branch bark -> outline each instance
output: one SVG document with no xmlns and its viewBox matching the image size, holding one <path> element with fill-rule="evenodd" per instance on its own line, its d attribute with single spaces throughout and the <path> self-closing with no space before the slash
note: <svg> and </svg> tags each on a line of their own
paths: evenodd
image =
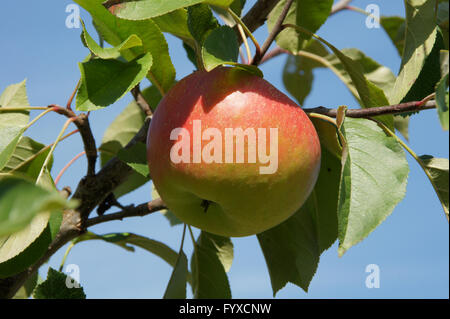
<svg viewBox="0 0 450 319">
<path fill-rule="evenodd" d="M 161 198 L 157 198 L 147 203 L 144 203 L 137 206 L 125 208 L 123 211 L 111 214 L 104 215 L 89 219 L 86 222 L 86 227 L 90 227 L 95 225 L 109 221 L 116 220 L 122 220 L 125 218 L 134 217 L 138 217 L 138 216 L 142 217 L 147 215 L 167 208 Z"/>
<path fill-rule="evenodd" d="M 153 114 L 150 106 L 145 99 L 140 89 L 140 85 L 139 84 L 131 90 L 131 92 L 135 100 L 138 105 L 146 115 L 147 116 L 152 116 L 152 114 Z"/>
<path fill-rule="evenodd" d="M 248 12 L 242 19 L 243 23 L 247 26 L 250 31 L 253 32 L 265 23 L 268 15 L 279 1 L 280 0 L 259 0 Z M 238 36 L 239 45 L 242 44 L 242 39 Z M 235 30 L 239 36 L 239 32 L 236 25 Z"/>
<path fill-rule="evenodd" d="M 123 183 L 132 173 L 132 168 L 116 157 L 115 157 L 108 161 L 103 168 L 92 178 L 85 178 L 81 180 L 73 196 L 73 198 L 81 201 L 81 205 L 77 209 L 80 213 L 83 220 L 86 220 L 92 210 L 99 204 L 117 187 Z M 145 144 L 150 120 L 148 117 L 144 124 L 137 134 L 133 138 L 123 149 L 129 149 L 137 143 L 141 142 Z"/>
<path fill-rule="evenodd" d="M 361 109 L 347 109 L 346 113 L 346 117 L 359 118 L 368 118 L 382 115 L 391 114 L 399 114 L 403 113 L 421 111 L 423 110 L 436 108 L 436 101 L 432 100 L 425 103 L 422 101 L 417 101 L 404 103 L 393 105 L 377 107 Z M 337 109 L 330 109 L 322 106 L 314 108 L 304 108 L 303 110 L 307 113 L 316 113 L 324 115 L 331 117 L 336 117 L 337 113 Z"/>
<path fill-rule="evenodd" d="M 33 274 L 59 249 L 71 240 L 83 234 L 86 230 L 86 221 L 91 211 L 101 202 L 118 186 L 126 180 L 132 172 L 131 168 L 114 156 L 96 175 L 83 177 L 80 181 L 72 198 L 80 200 L 81 204 L 76 210 L 69 210 L 64 212 L 63 219 L 60 229 L 55 239 L 49 247 L 44 255 L 33 265 L 24 271 L 13 276 L 6 278 L 0 279 L 0 299 L 12 298 L 20 287 L 24 284 L 29 277 Z M 139 142 L 145 142 L 150 121 L 149 117 L 141 129 L 127 145 L 125 148 L 129 148 Z M 84 126 L 83 122 L 77 122 L 86 134 L 90 131 L 90 128 Z M 71 111 L 61 107 L 61 113 L 71 112 Z M 85 139 L 91 139 L 87 135 Z"/>
<path fill-rule="evenodd" d="M 291 6 L 293 2 L 293 0 L 287 0 L 285 5 L 282 11 L 271 32 L 266 40 L 263 45 L 260 52 L 258 52 L 255 55 L 251 64 L 254 65 L 258 65 L 271 45 L 275 38 L 282 30 L 282 25 Z"/>
<path fill-rule="evenodd" d="M 259 64 L 262 64 L 270 59 L 275 57 L 284 53 L 290 54 L 290 52 L 279 47 L 276 47 L 263 56 Z M 330 16 L 334 14 L 347 8 L 347 6 L 353 1 L 351 0 L 342 0 L 333 5 L 333 6 L 330 13 Z"/>
<path fill-rule="evenodd" d="M 97 157 L 97 149 L 96 144 L 90 125 L 89 120 L 87 115 L 85 114 L 76 115 L 71 109 L 66 108 L 56 105 L 51 105 L 48 107 L 53 107 L 57 113 L 65 116 L 69 118 L 74 118 L 73 122 L 77 127 L 82 138 L 87 159 L 88 163 L 87 172 L 87 176 L 91 177 L 95 175 L 95 168 Z"/>
</svg>

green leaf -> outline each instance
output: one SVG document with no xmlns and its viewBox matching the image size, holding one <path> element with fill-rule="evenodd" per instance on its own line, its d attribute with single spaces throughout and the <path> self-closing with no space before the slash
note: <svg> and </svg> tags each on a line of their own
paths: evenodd
<svg viewBox="0 0 450 319">
<path fill-rule="evenodd" d="M 381 25 L 384 29 L 395 46 L 400 56 L 402 55 L 404 47 L 406 26 L 404 18 L 396 16 L 392 16 L 388 17 L 381 17 L 380 20 Z"/>
<path fill-rule="evenodd" d="M 401 133 L 406 140 L 409 141 L 409 122 L 410 118 L 409 116 L 395 115 L 394 116 L 394 127 L 397 131 Z"/>
<path fill-rule="evenodd" d="M 296 29 L 312 36 L 330 48 L 342 64 L 343 69 L 347 72 L 357 92 L 363 108 L 367 108 L 381 106 L 390 105 L 382 89 L 379 88 L 365 77 L 363 68 L 360 63 L 359 63 L 340 51 L 330 43 L 318 36 L 299 26 L 291 26 Z M 384 122 L 388 127 L 393 129 L 393 116 L 383 116 L 377 117 L 380 121 Z M 341 77 L 341 73 L 334 68 L 331 68 L 337 75 Z M 333 64 L 329 63 L 328 67 Z M 341 79 L 345 82 L 345 78 Z"/>
<path fill-rule="evenodd" d="M 288 55 L 283 72 L 283 83 L 290 94 L 296 98 L 300 105 L 303 105 L 305 99 L 309 94 L 311 90 L 314 78 L 313 69 L 319 67 L 324 67 L 324 65 L 303 55 Z M 321 43 L 313 39 L 307 43 L 302 51 L 321 57 L 325 57 L 329 55 L 329 53 Z"/>
<path fill-rule="evenodd" d="M 419 156 L 421 160 L 429 178 L 443 207 L 443 208 L 448 220 L 449 212 L 449 160 L 444 158 L 435 158 L 428 155 Z"/>
<path fill-rule="evenodd" d="M 189 30 L 193 37 L 197 42 L 201 46 L 209 32 L 219 27 L 219 24 L 216 19 L 213 15 L 211 10 L 208 5 L 204 4 L 198 4 L 188 8 L 188 18 L 187 22 Z"/>
<path fill-rule="evenodd" d="M 444 130 L 449 130 L 449 105 L 448 90 L 449 68 L 449 50 L 442 50 L 440 53 L 441 74 L 442 78 L 436 85 L 436 96 L 437 110 L 439 118 L 441 125 Z"/>
<path fill-rule="evenodd" d="M 31 221 L 34 217 L 41 213 L 60 210 L 67 207 L 74 208 L 74 205 L 63 198 L 60 194 L 55 191 L 49 191 L 30 182 L 23 179 L 9 177 L 0 180 L 0 236 L 6 236 L 17 232 L 25 228 Z M 3 254 L 0 258 L 0 262 L 4 262 L 6 257 Z M 9 256 L 10 258 L 15 256 Z"/>
<path fill-rule="evenodd" d="M 392 89 L 396 79 L 394 75 L 390 69 L 381 65 L 357 49 L 351 49 L 343 49 L 340 51 L 346 58 L 346 62 L 343 62 L 343 56 L 331 55 L 325 58 L 331 63 L 331 68 L 346 85 L 362 107 L 384 106 L 390 104 L 386 97 Z M 387 124 L 389 128 L 394 129 L 394 120 L 392 115 L 384 115 L 376 118 Z M 365 98 L 360 97 L 360 92 L 370 96 Z M 360 76 L 363 76 L 368 85 L 365 87 L 363 80 Z M 360 81 L 357 84 L 354 80 Z"/>
<path fill-rule="evenodd" d="M 449 102 L 448 87 L 449 73 L 440 80 L 436 87 L 436 96 L 437 110 L 440 122 L 443 129 L 449 131 Z"/>
<path fill-rule="evenodd" d="M 390 92 L 395 82 L 395 76 L 390 69 L 380 64 L 366 55 L 358 49 L 344 49 L 340 51 L 349 57 L 360 65 L 363 73 L 367 80 L 371 82 L 384 91 L 387 96 Z M 346 76 L 350 81 L 350 85 L 352 85 L 350 78 L 347 74 Z M 336 62 L 336 67 L 339 68 L 338 64 Z"/>
<path fill-rule="evenodd" d="M 77 244 L 81 242 L 92 240 L 102 240 L 116 245 L 128 251 L 134 252 L 135 250 L 133 246 L 128 245 L 124 239 L 126 239 L 129 235 L 129 233 L 112 233 L 103 235 L 99 235 L 92 232 L 87 232 L 71 241 L 74 245 Z"/>
<path fill-rule="evenodd" d="M 330 247 L 337 237 L 337 205 L 341 165 L 339 160 L 324 148 L 322 146 L 322 157 L 321 168 L 316 186 L 306 202 L 294 215 L 281 224 L 275 227 L 257 235 L 262 250 L 268 267 L 274 296 L 281 289 L 289 282 L 298 286 L 307 291 L 310 283 L 316 271 L 321 253 Z"/>
<path fill-rule="evenodd" d="M 437 84 L 441 78 L 440 71 L 440 51 L 444 48 L 444 44 L 441 32 L 437 32 L 436 36 L 436 40 L 432 50 L 426 59 L 422 69 L 414 83 L 410 88 L 407 94 L 402 100 L 401 102 L 418 101 L 435 92 L 436 83 Z M 405 113 L 402 115 L 406 115 L 409 113 Z"/>
<path fill-rule="evenodd" d="M 0 112 L 0 171 L 4 167 L 11 157 L 20 138 L 24 131 L 29 119 L 29 111 L 16 111 L 14 112 Z M 0 108 L 5 109 L 9 107 L 24 107 L 29 106 L 26 90 L 26 80 L 22 81 L 22 82 L 8 86 L 0 96 Z"/>
<path fill-rule="evenodd" d="M 100 148 L 99 147 L 101 164 L 103 167 L 112 157 L 116 156 L 121 149 L 128 143 L 141 128 L 145 121 L 145 115 L 138 105 L 133 101 L 120 113 L 105 131 Z M 117 199 L 118 198 L 132 191 L 148 182 L 148 178 L 143 176 L 137 172 L 133 172 L 125 182 L 115 189 L 114 193 Z M 155 87 L 150 87 L 142 91 L 142 94 L 153 110 L 155 110 L 161 96 Z"/>
<path fill-rule="evenodd" d="M 186 289 L 188 270 L 187 257 L 182 250 L 178 256 L 178 257 L 171 276 L 167 287 L 163 297 L 165 299 L 186 299 Z"/>
<path fill-rule="evenodd" d="M 4 167 L 10 159 L 13 154 L 18 143 L 25 129 L 25 126 L 16 126 L 11 123 L 2 121 L 0 124 L 0 170 L 4 168 Z"/>
<path fill-rule="evenodd" d="M 189 45 L 185 42 L 183 42 L 183 48 L 185 49 L 186 53 L 186 54 L 188 58 L 192 63 L 195 67 L 197 69 L 199 68 L 197 64 L 197 57 L 194 49 Z"/>
<path fill-rule="evenodd" d="M 29 106 L 29 102 L 27 97 L 26 86 L 26 80 L 23 80 L 22 82 L 15 84 L 10 85 L 5 89 L 0 97 L 0 107 L 24 107 Z M 28 114 L 29 112 L 25 111 L 23 112 L 16 112 L 9 115 L 5 113 L 4 117 L 17 122 L 23 125 L 27 124 L 29 118 Z"/>
<path fill-rule="evenodd" d="M 28 176 L 35 180 L 38 176 L 40 171 L 49 152 L 50 148 L 26 136 L 22 136 L 19 141 L 14 152 L 5 167 L 0 172 L 5 173 L 17 174 L 18 173 Z M 47 166 L 50 171 L 53 163 L 53 156 Z"/>
<path fill-rule="evenodd" d="M 83 63 L 79 64 L 81 73 L 82 81 L 76 97 L 76 106 L 78 111 L 91 111 L 106 107 L 115 102 L 121 98 L 138 84 L 148 73 L 152 64 L 152 57 L 149 52 L 142 57 L 127 63 L 116 60 L 106 60 L 96 59 Z"/>
<path fill-rule="evenodd" d="M 418 77 L 424 66 L 426 59 L 432 50 L 436 39 L 437 30 L 436 25 L 435 11 L 436 5 L 435 1 L 411 0 L 405 1 L 406 17 L 406 35 L 400 71 L 389 99 L 391 103 L 395 104 L 400 103 L 410 90 L 412 85 Z"/>
<path fill-rule="evenodd" d="M 117 155 L 118 158 L 128 165 L 135 171 L 145 177 L 149 178 L 149 169 L 146 156 L 146 151 L 147 151 L 145 143 L 138 143 L 127 149 L 120 149 Z"/>
<path fill-rule="evenodd" d="M 224 7 L 228 7 L 233 0 L 176 0 L 127 0 L 117 4 L 117 1 L 107 1 L 105 3 L 116 16 L 123 19 L 134 20 L 144 20 L 166 14 L 181 8 L 204 2 L 207 3 L 217 5 Z"/>
<path fill-rule="evenodd" d="M 284 21 L 284 23 L 294 24 L 302 27 L 312 32 L 316 32 L 326 20 L 330 14 L 333 3 L 333 0 L 297 0 L 292 4 Z M 276 41 L 279 46 L 295 54 L 297 52 L 302 49 L 307 40 L 309 40 L 311 36 L 290 28 L 284 30 L 277 36 Z M 283 0 L 278 2 L 269 15 L 267 23 L 268 27 L 270 33 L 280 16 L 282 11 L 286 4 L 286 0 Z"/>
<path fill-rule="evenodd" d="M 131 61 L 141 56 L 146 53 L 150 52 L 153 58 L 153 63 L 147 76 L 150 81 L 162 91 L 166 91 L 173 85 L 175 77 L 175 70 L 172 64 L 169 53 L 167 43 L 161 31 L 156 23 L 150 19 L 142 21 L 129 21 L 120 19 L 111 14 L 102 4 L 103 0 L 75 0 L 76 3 L 80 5 L 91 14 L 95 25 L 102 38 L 107 42 L 113 46 L 118 46 L 133 34 L 140 38 L 142 42 L 142 46 L 130 48 L 121 52 L 122 55 L 126 60 Z"/>
<path fill-rule="evenodd" d="M 241 16 L 242 12 L 243 9 L 246 3 L 246 0 L 234 0 L 229 6 L 231 10 L 235 13 L 237 14 L 235 15 Z"/>
<path fill-rule="evenodd" d="M 164 15 L 152 18 L 153 20 L 158 26 L 162 32 L 166 32 L 171 34 L 177 37 L 190 44 L 194 43 L 194 40 L 188 28 L 187 19 L 187 10 L 183 9 L 179 9 L 174 11 L 173 11 Z"/>
<path fill-rule="evenodd" d="M 233 67 L 247 72 L 253 75 L 255 75 L 262 78 L 264 77 L 263 73 L 257 66 L 245 64 L 237 63 L 233 62 L 229 62 L 226 64 L 233 66 Z"/>
<path fill-rule="evenodd" d="M 342 130 L 347 146 L 343 151 L 341 181 L 338 206 L 339 238 L 340 243 L 338 251 L 341 256 L 351 247 L 361 241 L 390 215 L 395 207 L 403 198 L 405 194 L 409 168 L 402 148 L 395 138 L 388 136 L 377 124 L 370 120 L 346 118 L 343 125 Z"/>
<path fill-rule="evenodd" d="M 236 23 L 231 14 L 225 9 L 221 7 L 215 6 L 213 4 L 212 8 L 216 13 L 228 26 L 233 27 L 237 24 Z M 245 5 L 246 1 L 247 0 L 234 0 L 230 5 L 229 7 L 236 15 L 240 17 L 242 15 L 242 11 Z"/>
<path fill-rule="evenodd" d="M 142 46 L 142 42 L 140 38 L 134 34 L 130 35 L 127 39 L 117 46 L 109 48 L 104 48 L 97 44 L 93 38 L 89 34 L 86 29 L 83 21 L 81 21 L 83 29 L 81 36 L 83 42 L 88 49 L 96 56 L 102 59 L 115 59 L 121 56 L 121 51 L 135 47 Z"/>
<path fill-rule="evenodd" d="M 443 36 L 445 44 L 445 47 L 448 51 L 449 45 L 449 2 L 447 1 L 440 1 L 439 6 L 438 4 L 437 18 L 437 22 L 441 31 L 443 34 Z"/>
<path fill-rule="evenodd" d="M 158 211 L 166 217 L 170 224 L 170 226 L 176 226 L 174 225 L 184 224 L 169 210 L 166 209 Z M 157 191 L 153 183 L 152 184 L 152 200 L 159 198 L 160 198 L 160 196 Z"/>
<path fill-rule="evenodd" d="M 72 283 L 75 280 L 63 273 L 57 271 L 50 267 L 48 271 L 47 279 L 44 282 L 37 286 L 32 296 L 36 299 L 86 299 L 86 296 L 82 287 L 75 287 L 69 288 L 66 283 L 69 279 Z"/>
<path fill-rule="evenodd" d="M 62 214 L 59 212 L 52 212 L 49 218 L 49 214 L 41 214 L 36 216 L 27 227 L 16 233 L 8 237 L 4 237 L 0 238 L 0 278 L 6 278 L 21 272 L 37 261 L 42 257 L 57 234 L 62 220 Z"/>
<path fill-rule="evenodd" d="M 192 287 L 195 299 L 227 299 L 231 298 L 231 292 L 226 272 L 226 270 L 231 265 L 232 255 L 232 242 L 227 238 L 210 234 L 202 231 L 195 245 L 193 256 L 191 260 L 192 278 Z"/>
<path fill-rule="evenodd" d="M 226 64 L 230 62 L 237 62 L 239 51 L 238 41 L 236 34 L 233 29 L 227 26 L 222 26 L 218 28 L 211 31 L 208 35 L 204 42 L 204 45 L 202 49 L 202 56 L 204 65 L 206 70 L 209 71 L 220 65 Z"/>
<path fill-rule="evenodd" d="M 342 147 L 337 134 L 337 130 L 336 126 L 327 121 L 320 119 L 312 117 L 311 116 L 311 120 L 315 128 L 320 140 L 321 145 L 329 152 L 335 156 L 335 157 L 340 159 L 342 155 Z"/>
<path fill-rule="evenodd" d="M 62 220 L 61 209 L 56 210 L 51 210 L 43 211 L 36 215 L 27 226 L 19 231 L 8 236 L 4 236 L 0 238 L 0 278 L 8 277 L 22 271 L 42 257 L 57 234 Z M 57 194 L 60 196 L 55 187 L 49 172 L 45 169 L 43 175 L 35 184 L 44 189 Z M 76 206 L 76 201 L 65 201 L 65 207 L 72 208 Z M 50 205 L 44 209 L 50 209 L 54 206 Z M 21 195 L 21 201 L 27 195 Z"/>
<path fill-rule="evenodd" d="M 29 278 L 28 278 L 24 285 L 20 288 L 14 296 L 13 299 L 28 299 L 32 294 L 34 289 L 38 283 L 39 277 L 38 272 L 36 272 Z"/>
</svg>

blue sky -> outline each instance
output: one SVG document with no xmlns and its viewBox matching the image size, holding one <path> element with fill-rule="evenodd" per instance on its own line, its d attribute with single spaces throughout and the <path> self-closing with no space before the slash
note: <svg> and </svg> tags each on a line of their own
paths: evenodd
<svg viewBox="0 0 450 319">
<path fill-rule="evenodd" d="M 316 275 L 313 279 L 308 294 L 290 283 L 276 295 L 281 298 L 449 298 L 449 254 L 448 225 L 439 202 L 425 175 L 414 161 L 408 157 L 411 167 L 405 199 L 397 206 L 392 215 L 365 240 L 351 249 L 342 257 L 338 259 L 336 243 L 322 255 Z M 0 91 L 10 84 L 19 82 L 26 78 L 30 105 L 65 104 L 79 78 L 78 63 L 89 53 L 80 40 L 80 29 L 69 29 L 65 27 L 67 0 L 37 1 L 14 0 L 3 3 L 0 12 L 0 36 L 2 43 L 0 54 Z M 67 264 L 77 264 L 80 268 L 80 280 L 89 298 L 161 298 L 171 273 L 171 267 L 157 257 L 138 248 L 134 254 L 104 242 L 92 241 L 78 244 L 68 257 Z M 367 29 L 364 23 L 365 17 L 355 12 L 341 12 L 330 18 L 317 33 L 339 48 L 358 48 L 377 61 L 397 73 L 401 60 L 382 29 Z M 235 257 L 229 276 L 233 298 L 273 298 L 266 264 L 255 236 L 233 239 Z M 177 251 L 182 233 L 181 226 L 171 228 L 165 218 L 158 213 L 144 218 L 136 218 L 96 226 L 91 230 L 97 233 L 120 232 L 131 232 L 162 241 Z M 449 158 L 448 133 L 441 129 L 435 111 L 430 110 L 412 118 L 410 125 L 410 145 L 419 155 L 424 154 Z M 305 107 L 319 106 L 336 107 L 343 104 L 355 107 L 356 102 L 343 84 L 328 70 L 320 69 L 315 72 L 315 80 L 312 92 L 305 102 Z M 128 95 L 109 108 L 91 113 L 90 121 L 99 145 L 104 131 L 121 110 L 132 100 Z M 52 114 L 42 120 L 28 131 L 28 135 L 43 143 L 52 143 L 66 119 Z M 59 145 L 55 153 L 56 159 L 52 172 L 54 178 L 67 162 L 83 150 L 80 137 L 75 135 Z M 179 80 L 194 70 L 179 41 L 173 37 L 167 36 L 170 51 Z M 261 66 L 266 79 L 285 93 L 282 81 L 282 71 L 286 57 L 280 56 Z M 376 2 L 380 7 L 382 15 L 404 15 L 403 1 L 395 0 L 367 1 L 359 0 L 352 3 L 362 8 Z M 80 159 L 69 169 L 60 182 L 61 186 L 70 185 L 74 190 L 77 182 L 85 171 L 86 160 Z M 365 269 L 368 264 L 377 264 L 380 268 L 380 289 L 365 288 Z M 147 185 L 122 198 L 122 204 L 141 203 L 150 199 L 151 185 Z M 39 272 L 45 276 L 48 265 L 58 268 L 65 250 L 64 246 Z M 262 27 L 255 34 L 261 44 L 267 35 L 267 27 Z M 90 31 L 94 34 L 88 14 L 82 10 L 82 17 L 86 22 Z M 192 244 L 187 236 L 185 251 L 189 257 L 192 252 Z M 247 2 L 246 10 L 256 1 Z"/>
</svg>

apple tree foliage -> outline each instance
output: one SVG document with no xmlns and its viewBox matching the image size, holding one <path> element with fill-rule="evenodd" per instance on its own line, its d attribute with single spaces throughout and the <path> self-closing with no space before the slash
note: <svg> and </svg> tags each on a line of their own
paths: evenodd
<svg viewBox="0 0 450 319">
<path fill-rule="evenodd" d="M 105 132 L 98 149 L 102 170 L 106 171 L 115 165 L 126 165 L 130 173 L 106 194 L 100 194 L 104 202 L 84 203 L 85 194 L 78 192 L 71 198 L 56 188 L 52 173 L 53 152 L 59 141 L 65 138 L 62 130 L 55 143 L 45 146 L 26 134 L 27 129 L 37 121 L 30 119 L 30 112 L 35 110 L 28 102 L 25 81 L 8 86 L 0 96 L 0 295 L 19 298 L 85 298 L 83 288 L 65 289 L 66 275 L 51 268 L 45 280 L 37 277 L 36 270 L 55 252 L 54 243 L 60 247 L 71 240 L 71 247 L 80 241 L 101 240 L 133 252 L 136 246 L 160 257 L 174 269 L 162 298 L 186 298 L 186 290 L 189 285 L 195 298 L 232 298 L 227 275 L 233 261 L 233 245 L 231 239 L 202 232 L 195 239 L 189 226 L 184 228 L 181 246 L 177 251 L 161 242 L 132 233 L 94 234 L 83 228 L 74 234 L 67 230 L 67 220 L 82 206 L 81 221 L 88 222 L 89 214 L 97 205 L 105 211 L 111 207 L 106 199 L 114 201 L 152 179 L 147 166 L 145 140 L 131 143 L 148 121 L 148 115 L 140 108 L 139 97 L 154 111 L 162 97 L 175 83 L 176 74 L 164 35 L 170 33 L 182 41 L 188 57 L 197 68 L 209 71 L 220 65 L 234 66 L 263 77 L 258 67 L 238 58 L 242 42 L 248 45 L 251 34 L 266 18 L 269 32 L 279 31 L 275 40 L 279 51 L 288 55 L 282 76 L 285 88 L 301 105 L 310 92 L 316 68 L 327 68 L 343 82 L 363 109 L 416 101 L 420 103 L 435 101 L 438 122 L 445 131 L 449 127 L 448 76 L 448 1 L 428 0 L 405 0 L 405 16 L 382 16 L 379 21 L 403 60 L 397 75 L 356 48 L 338 50 L 332 43 L 334 39 L 324 39 L 314 34 L 336 11 L 331 0 L 296 0 L 289 6 L 281 31 L 278 21 L 288 1 L 264 1 L 260 6 L 262 16 L 243 17 L 244 0 L 131 0 L 125 1 L 73 0 L 89 13 L 101 40 L 97 42 L 82 23 L 81 42 L 90 54 L 79 64 L 80 79 L 75 98 L 76 112 L 91 112 L 109 107 L 130 91 L 136 99 L 121 112 Z M 290 281 L 306 291 L 317 269 L 321 254 L 337 240 L 339 256 L 365 238 L 390 215 L 405 195 L 409 169 L 405 156 L 409 153 L 426 173 L 448 220 L 448 159 L 415 154 L 397 134 L 408 140 L 408 121 L 411 116 L 421 116 L 416 112 L 388 114 L 358 118 L 346 117 L 346 107 L 339 107 L 334 118 L 310 115 L 320 137 L 322 148 L 322 162 L 319 178 L 309 199 L 292 217 L 278 226 L 256 235 L 266 261 L 274 295 Z M 190 258 L 182 251 L 185 237 L 194 240 L 194 252 Z M 172 226 L 182 223 L 169 210 L 159 207 Z M 135 89 L 145 77 L 153 84 L 135 94 Z M 55 111 L 67 116 L 60 108 L 51 107 L 43 112 Z M 82 178 L 78 188 L 90 190 Z M 21 281 L 12 288 L 8 285 L 18 277 Z M 114 174 L 101 180 L 114 180 Z M 153 200 L 159 197 L 154 189 Z M 245 21 L 252 24 L 250 31 Z"/>
</svg>

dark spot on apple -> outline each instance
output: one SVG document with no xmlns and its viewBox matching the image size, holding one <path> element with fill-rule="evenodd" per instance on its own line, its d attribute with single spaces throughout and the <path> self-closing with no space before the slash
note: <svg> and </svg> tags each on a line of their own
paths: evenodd
<svg viewBox="0 0 450 319">
<path fill-rule="evenodd" d="M 327 168 L 327 171 L 330 172 L 331 172 L 331 168 Z"/>
<path fill-rule="evenodd" d="M 202 200 L 201 206 L 204 210 L 204 213 L 206 213 L 211 203 L 210 201 L 206 200 Z"/>
</svg>

